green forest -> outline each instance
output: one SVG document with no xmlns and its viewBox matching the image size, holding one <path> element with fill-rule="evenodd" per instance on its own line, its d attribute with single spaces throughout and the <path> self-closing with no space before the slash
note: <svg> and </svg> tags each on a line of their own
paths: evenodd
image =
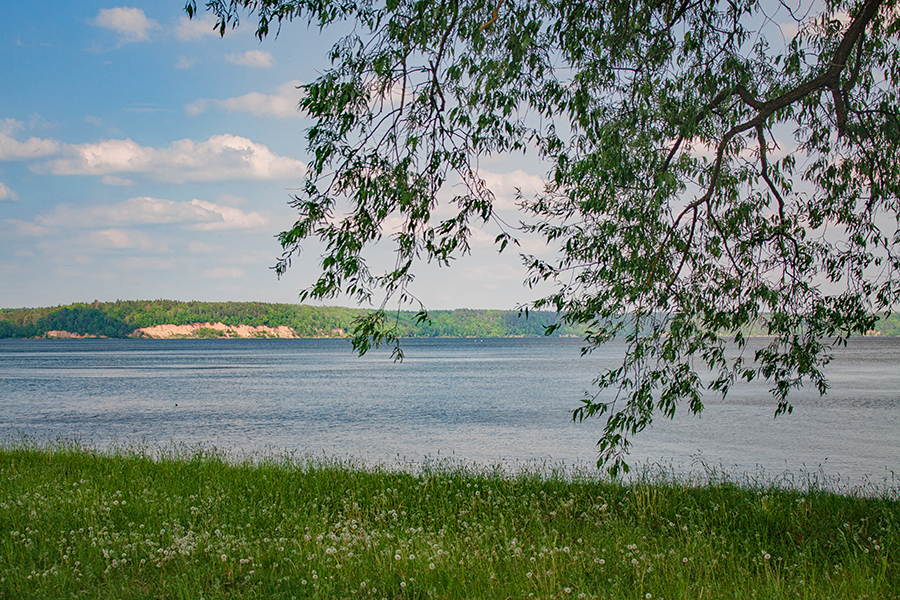
<svg viewBox="0 0 900 600">
<path fill-rule="evenodd" d="M 0 309 L 0 338 L 41 338 L 51 331 L 63 331 L 82 336 L 119 338 L 132 336 L 136 329 L 166 324 L 181 325 L 219 322 L 229 326 L 243 325 L 293 328 L 297 336 L 307 338 L 344 336 L 352 331 L 356 319 L 368 311 L 363 309 L 254 302 L 212 302 L 155 300 L 76 303 L 64 306 L 35 308 Z M 517 311 L 458 309 L 429 312 L 429 319 L 419 324 L 414 311 L 402 311 L 396 317 L 401 337 L 487 337 L 542 336 L 549 325 L 556 323 L 557 314 L 547 311 L 530 311 L 527 317 Z M 876 335 L 900 336 L 900 314 L 878 320 L 875 330 Z M 582 336 L 584 331 L 563 324 L 552 335 Z M 202 331 L 194 337 L 203 337 Z"/>
<path fill-rule="evenodd" d="M 50 331 L 64 331 L 82 336 L 111 337 L 129 337 L 136 329 L 166 324 L 181 325 L 210 322 L 234 326 L 239 325 L 278 327 L 285 326 L 292 328 L 300 338 L 331 337 L 346 335 L 353 329 L 355 320 L 368 311 L 363 309 L 249 302 L 185 302 L 166 300 L 80 303 L 55 307 L 12 309 L 0 309 L 0 338 L 42 338 Z M 546 327 L 556 322 L 556 315 L 551 312 L 530 311 L 527 317 L 517 311 L 458 309 L 460 310 L 430 312 L 428 320 L 418 323 L 415 311 L 402 311 L 397 316 L 397 325 L 402 337 L 499 337 L 543 335 Z M 582 331 L 562 325 L 553 335 L 581 335 Z"/>
</svg>

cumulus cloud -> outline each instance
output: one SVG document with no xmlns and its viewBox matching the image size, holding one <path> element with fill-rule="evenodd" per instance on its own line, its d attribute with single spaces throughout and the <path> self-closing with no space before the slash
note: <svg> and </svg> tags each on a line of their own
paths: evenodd
<svg viewBox="0 0 900 600">
<path fill-rule="evenodd" d="M 303 96 L 303 91 L 297 88 L 303 84 L 300 80 L 292 80 L 276 88 L 276 93 L 271 95 L 253 92 L 237 97 L 221 100 L 201 99 L 184 107 L 188 115 L 196 115 L 206 111 L 210 105 L 214 105 L 229 112 L 247 112 L 257 116 L 268 116 L 282 118 L 303 116 L 298 109 L 298 104 Z"/>
<path fill-rule="evenodd" d="M 518 170 L 506 173 L 494 173 L 480 170 L 479 175 L 484 180 L 486 185 L 494 194 L 496 199 L 495 208 L 504 209 L 516 209 L 518 191 L 525 197 L 533 196 L 544 191 L 545 183 L 541 177 Z"/>
<path fill-rule="evenodd" d="M 104 185 L 117 186 L 130 186 L 136 183 L 130 179 L 112 175 L 105 175 L 100 179 Z"/>
<path fill-rule="evenodd" d="M 55 140 L 32 137 L 23 142 L 16 140 L 12 135 L 17 131 L 25 127 L 23 122 L 12 119 L 2 119 L 0 123 L 0 161 L 18 161 L 44 157 L 55 154 L 59 151 L 61 146 L 59 142 Z"/>
<path fill-rule="evenodd" d="M 5 118 L 0 120 L 0 134 L 7 135 L 12 135 L 16 131 L 21 129 L 24 127 L 24 123 L 15 119 Z"/>
<path fill-rule="evenodd" d="M 223 133 L 201 142 L 185 139 L 174 142 L 167 148 L 155 148 L 142 146 L 130 139 L 121 140 L 113 139 L 91 144 L 69 145 L 62 149 L 62 157 L 33 166 L 32 170 L 39 173 L 48 172 L 58 175 L 91 175 L 104 176 L 104 182 L 111 184 L 128 184 L 131 180 L 123 175 L 140 176 L 158 182 L 170 183 L 297 178 L 305 175 L 305 164 L 298 160 L 277 155 L 267 147 L 246 138 Z"/>
<path fill-rule="evenodd" d="M 219 31 L 215 29 L 216 19 L 210 15 L 205 15 L 202 17 L 197 17 L 190 19 L 186 16 L 181 16 L 174 30 L 175 36 L 182 41 L 196 41 L 206 37 L 219 36 Z"/>
<path fill-rule="evenodd" d="M 100 9 L 97 16 L 92 22 L 96 26 L 112 30 L 118 35 L 120 43 L 128 43 L 149 40 L 149 32 L 160 27 L 157 22 L 147 17 L 142 9 L 119 7 L 109 9 Z"/>
<path fill-rule="evenodd" d="M 194 102 L 190 104 L 186 104 L 184 107 L 187 114 L 191 116 L 195 116 L 202 113 L 206 111 L 212 101 L 208 99 L 199 99 Z"/>
<path fill-rule="evenodd" d="M 0 228 L 9 234 L 16 236 L 29 237 L 40 237 L 48 235 L 52 230 L 36 224 L 16 219 L 7 219 L 0 222 Z"/>
<path fill-rule="evenodd" d="M 12 190 L 2 182 L 0 182 L 0 201 L 18 201 L 19 199 L 18 195 Z"/>
<path fill-rule="evenodd" d="M 171 200 L 148 197 L 137 197 L 118 204 L 83 207 L 75 207 L 64 204 L 57 205 L 52 213 L 40 215 L 35 220 L 38 225 L 48 227 L 100 227 L 159 224 L 186 224 L 192 229 L 205 231 L 233 229 L 248 229 L 267 225 L 268 220 L 258 212 L 246 212 L 236 208 L 195 199 L 189 202 L 176 202 Z"/>
<path fill-rule="evenodd" d="M 229 62 L 234 64 L 256 68 L 264 68 L 266 69 L 274 67 L 275 61 L 273 55 L 268 52 L 259 50 L 252 50 L 239 54 L 229 54 L 225 55 L 225 59 Z"/>
</svg>

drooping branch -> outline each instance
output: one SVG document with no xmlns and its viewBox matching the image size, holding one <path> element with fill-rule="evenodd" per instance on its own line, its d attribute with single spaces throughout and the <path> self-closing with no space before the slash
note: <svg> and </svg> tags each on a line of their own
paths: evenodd
<svg viewBox="0 0 900 600">
<path fill-rule="evenodd" d="M 840 76 L 846 65 L 850 52 L 885 0 L 867 0 L 845 33 L 826 70 L 810 80 L 771 100 L 761 103 L 755 100 L 740 86 L 734 90 L 747 104 L 759 111 L 752 119 L 735 126 L 724 135 L 718 145 L 711 180 L 703 197 L 696 201 L 699 206 L 709 200 L 716 189 L 726 148 L 734 137 L 745 131 L 761 126 L 777 111 L 793 104 L 811 94 L 820 90 L 839 86 Z"/>
<path fill-rule="evenodd" d="M 850 54 L 885 0 L 866 0 L 860 11 L 856 14 L 824 72 L 769 101 L 762 101 L 755 97 L 742 84 L 720 92 L 697 118 L 701 118 L 726 98 L 733 95 L 739 97 L 745 104 L 758 111 L 753 118 L 734 126 L 721 137 L 716 149 L 716 155 L 709 182 L 703 195 L 685 206 L 673 222 L 671 230 L 662 244 L 648 272 L 643 291 L 647 289 L 655 277 L 658 262 L 678 224 L 685 215 L 708 203 L 716 191 L 728 144 L 738 135 L 748 130 L 762 128 L 774 113 L 795 103 L 811 94 L 824 89 L 834 90 L 836 119 L 839 132 L 843 131 L 846 120 L 846 104 L 840 84 L 840 76 L 845 68 Z M 765 152 L 761 151 L 763 177 L 775 194 L 783 210 L 783 200 L 768 176 L 765 164 Z M 680 136 L 668 154 L 663 166 L 663 170 L 667 168 L 683 140 Z M 855 78 L 859 67 L 859 58 L 851 78 Z"/>
<path fill-rule="evenodd" d="M 759 145 L 760 167 L 760 173 L 775 197 L 778 203 L 779 215 L 781 222 L 784 222 L 785 215 L 784 210 L 785 202 L 780 193 L 771 179 L 768 172 L 767 145 L 765 140 L 764 131 L 762 126 L 756 126 L 757 136 Z"/>
</svg>

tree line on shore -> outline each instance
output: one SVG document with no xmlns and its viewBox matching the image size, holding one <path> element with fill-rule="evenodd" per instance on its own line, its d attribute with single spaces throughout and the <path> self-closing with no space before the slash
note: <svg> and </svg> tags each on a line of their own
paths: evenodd
<svg viewBox="0 0 900 600">
<path fill-rule="evenodd" d="M 355 320 L 370 311 L 366 309 L 252 302 L 186 302 L 166 300 L 144 301 L 119 301 L 112 302 L 76 303 L 64 306 L 14 309 L 0 309 L 0 338 L 28 338 L 45 337 L 49 331 L 63 331 L 81 336 L 89 336 L 118 338 L 132 336 L 137 329 L 167 324 L 180 325 L 209 322 L 235 326 L 240 325 L 278 327 L 289 326 L 298 337 L 340 337 L 353 330 Z M 402 311 L 397 314 L 397 325 L 402 337 L 499 337 L 543 335 L 547 326 L 556 323 L 556 315 L 548 311 L 530 311 L 527 316 L 516 311 L 459 309 L 429 312 L 428 320 L 419 322 L 414 311 Z M 561 326 L 553 335 L 580 335 L 584 332 L 568 326 Z"/>
<path fill-rule="evenodd" d="M 210 322 L 234 326 L 240 325 L 278 327 L 289 326 L 299 338 L 342 337 L 351 332 L 357 319 L 369 312 L 365 309 L 334 306 L 328 307 L 257 302 L 212 302 L 159 300 L 151 301 L 118 301 L 112 302 L 76 303 L 55 307 L 0 309 L 0 338 L 40 338 L 52 331 L 63 331 L 81 336 L 120 338 L 131 336 L 137 329 L 167 324 L 182 325 Z M 397 325 L 402 337 L 489 337 L 542 336 L 549 325 L 557 323 L 557 315 L 549 311 L 529 311 L 528 315 L 511 310 L 457 309 L 428 312 L 428 320 L 419 322 L 414 311 L 401 311 L 397 316 Z M 900 336 L 900 315 L 889 315 L 879 319 L 872 333 L 884 336 Z M 582 336 L 584 331 L 562 323 L 553 335 Z M 751 329 L 745 334 L 752 335 L 760 333 Z"/>
</svg>

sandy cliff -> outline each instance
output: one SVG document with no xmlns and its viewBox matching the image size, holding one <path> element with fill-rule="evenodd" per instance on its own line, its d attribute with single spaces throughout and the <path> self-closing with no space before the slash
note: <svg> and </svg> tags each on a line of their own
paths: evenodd
<svg viewBox="0 0 900 600">
<path fill-rule="evenodd" d="M 193 337 L 202 329 L 222 332 L 222 337 L 243 338 L 273 337 L 282 338 L 292 338 L 296 337 L 294 330 L 287 326 L 271 327 L 266 326 L 228 325 L 219 322 L 213 323 L 206 322 L 186 325 L 176 325 L 168 324 L 136 329 L 135 335 L 142 337 L 161 339 L 180 337 Z"/>
</svg>

